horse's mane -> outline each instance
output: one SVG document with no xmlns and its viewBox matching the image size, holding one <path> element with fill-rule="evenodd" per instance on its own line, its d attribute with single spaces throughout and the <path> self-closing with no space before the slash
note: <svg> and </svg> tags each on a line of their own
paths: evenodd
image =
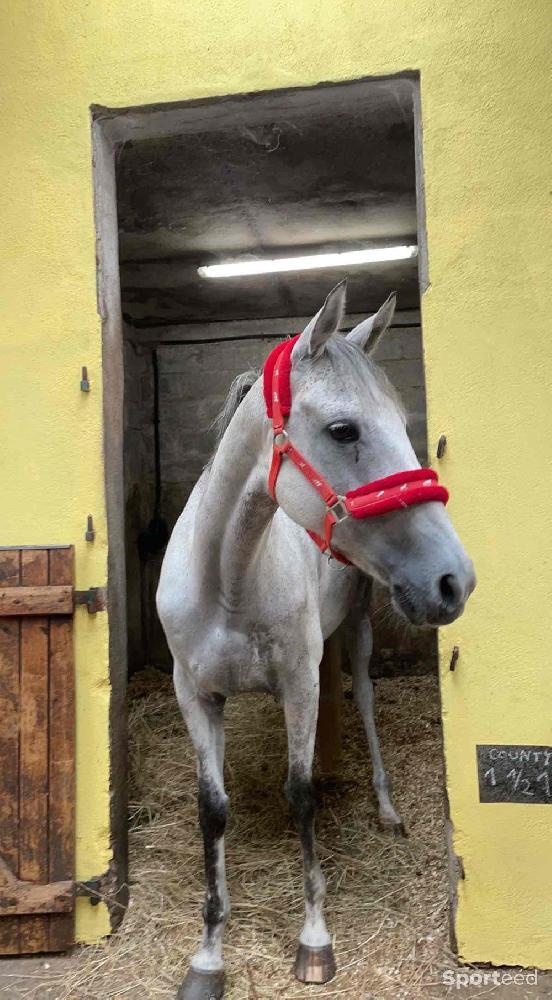
<svg viewBox="0 0 552 1000">
<path fill-rule="evenodd" d="M 210 464 L 234 415 L 244 398 L 260 376 L 260 372 L 254 369 L 250 369 L 238 375 L 232 382 L 223 407 L 212 423 L 209 429 L 215 432 L 215 442 L 213 451 L 208 464 Z"/>
</svg>

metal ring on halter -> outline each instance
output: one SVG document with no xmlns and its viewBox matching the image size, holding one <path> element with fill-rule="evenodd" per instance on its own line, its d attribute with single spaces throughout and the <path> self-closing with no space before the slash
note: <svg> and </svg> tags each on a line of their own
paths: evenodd
<svg viewBox="0 0 552 1000">
<path fill-rule="evenodd" d="M 273 445 L 278 448 L 281 448 L 289 438 L 286 430 L 284 429 L 277 432 L 274 436 L 273 441 Z"/>
</svg>

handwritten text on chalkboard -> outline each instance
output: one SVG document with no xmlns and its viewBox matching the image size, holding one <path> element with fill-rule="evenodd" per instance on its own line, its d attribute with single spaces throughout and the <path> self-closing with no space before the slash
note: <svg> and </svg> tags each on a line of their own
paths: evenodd
<svg viewBox="0 0 552 1000">
<path fill-rule="evenodd" d="M 479 787 L 479 797 L 481 802 L 492 803 L 552 804 L 552 747 L 524 745 L 478 745 L 476 749 L 477 755 Z"/>
</svg>

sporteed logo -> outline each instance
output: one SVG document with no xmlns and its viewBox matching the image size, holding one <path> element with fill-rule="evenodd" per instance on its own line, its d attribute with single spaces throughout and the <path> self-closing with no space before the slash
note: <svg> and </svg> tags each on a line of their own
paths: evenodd
<svg viewBox="0 0 552 1000">
<path fill-rule="evenodd" d="M 531 971 L 513 972 L 504 972 L 499 970 L 485 971 L 467 971 L 447 970 L 443 972 L 443 985 L 454 987 L 458 990 L 469 987 L 512 985 L 538 985 L 538 973 L 535 969 Z"/>
</svg>

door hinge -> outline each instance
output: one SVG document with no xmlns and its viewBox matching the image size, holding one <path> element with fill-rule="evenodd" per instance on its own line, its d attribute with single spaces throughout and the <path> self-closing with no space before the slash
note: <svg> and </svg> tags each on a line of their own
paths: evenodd
<svg viewBox="0 0 552 1000">
<path fill-rule="evenodd" d="M 86 590 L 74 590 L 73 595 L 74 605 L 86 605 L 89 615 L 105 610 L 106 604 L 105 592 L 104 588 L 93 587 Z"/>
<path fill-rule="evenodd" d="M 109 891 L 111 883 L 110 873 L 107 871 L 104 875 L 92 878 L 86 881 L 79 881 L 75 883 L 75 896 L 89 898 L 91 906 L 96 906 L 103 901 L 107 891 Z"/>
<path fill-rule="evenodd" d="M 104 873 L 83 881 L 76 881 L 74 887 L 76 896 L 82 898 L 88 898 L 91 906 L 96 906 L 103 903 L 107 906 L 113 916 L 117 915 L 118 922 L 126 910 L 128 898 L 125 892 L 128 886 L 118 884 L 116 875 L 111 865 Z"/>
</svg>

